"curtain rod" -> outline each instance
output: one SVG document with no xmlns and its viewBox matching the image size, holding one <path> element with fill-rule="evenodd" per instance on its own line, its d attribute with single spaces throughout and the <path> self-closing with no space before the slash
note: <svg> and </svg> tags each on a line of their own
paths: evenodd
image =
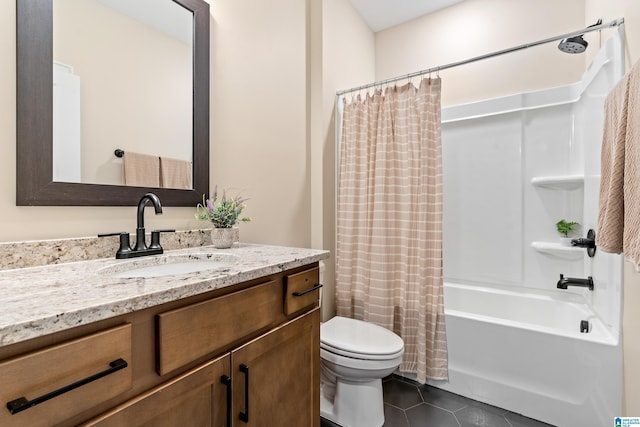
<svg viewBox="0 0 640 427">
<path fill-rule="evenodd" d="M 430 73 L 463 65 L 482 60 L 517 51 L 563 39 L 584 34 L 586 33 L 619 26 L 624 23 L 624 18 L 620 18 L 603 24 L 595 25 L 579 30 L 549 38 L 486 54 L 468 59 L 439 66 L 376 82 L 335 92 L 337 97 L 348 93 L 381 85 Z"/>
</svg>

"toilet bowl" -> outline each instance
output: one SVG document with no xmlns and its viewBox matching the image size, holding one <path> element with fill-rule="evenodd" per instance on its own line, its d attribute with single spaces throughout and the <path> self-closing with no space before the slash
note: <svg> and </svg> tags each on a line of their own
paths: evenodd
<svg viewBox="0 0 640 427">
<path fill-rule="evenodd" d="M 404 342 L 398 335 L 380 326 L 358 320 L 336 316 L 321 325 L 320 340 L 321 374 L 321 416 L 344 427 L 381 427 L 384 423 L 384 411 L 382 385 L 382 378 L 394 372 L 401 363 L 404 350 Z"/>
</svg>

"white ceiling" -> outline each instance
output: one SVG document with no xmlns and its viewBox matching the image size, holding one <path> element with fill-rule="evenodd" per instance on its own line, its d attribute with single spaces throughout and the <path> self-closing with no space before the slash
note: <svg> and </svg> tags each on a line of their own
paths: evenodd
<svg viewBox="0 0 640 427">
<path fill-rule="evenodd" d="M 460 2 L 464 0 L 349 0 L 368 25 L 372 31 L 377 32 L 447 7 Z"/>
</svg>

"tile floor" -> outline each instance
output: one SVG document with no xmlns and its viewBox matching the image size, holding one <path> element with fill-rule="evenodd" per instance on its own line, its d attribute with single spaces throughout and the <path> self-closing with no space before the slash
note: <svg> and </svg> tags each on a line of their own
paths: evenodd
<svg viewBox="0 0 640 427">
<path fill-rule="evenodd" d="M 495 407 L 429 386 L 424 386 L 407 379 L 393 375 L 383 380 L 385 411 L 385 422 L 384 427 L 474 427 L 478 426 L 487 427 L 550 427 L 550 425 Z M 322 418 L 321 427 L 338 427 L 337 425 Z"/>
</svg>

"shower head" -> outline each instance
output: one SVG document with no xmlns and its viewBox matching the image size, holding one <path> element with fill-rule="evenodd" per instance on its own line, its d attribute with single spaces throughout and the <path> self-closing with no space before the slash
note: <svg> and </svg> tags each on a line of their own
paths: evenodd
<svg viewBox="0 0 640 427">
<path fill-rule="evenodd" d="M 583 39 L 582 35 L 577 36 L 566 38 L 561 41 L 558 46 L 558 49 L 564 53 L 575 54 L 581 53 L 585 51 L 589 43 Z"/>
<path fill-rule="evenodd" d="M 569 37 L 562 39 L 557 48 L 564 53 L 575 54 L 581 53 L 585 51 L 589 43 L 582 38 L 584 34 L 576 36 Z M 589 26 L 587 28 L 595 27 L 602 24 L 602 19 L 598 19 L 596 23 Z"/>
</svg>

